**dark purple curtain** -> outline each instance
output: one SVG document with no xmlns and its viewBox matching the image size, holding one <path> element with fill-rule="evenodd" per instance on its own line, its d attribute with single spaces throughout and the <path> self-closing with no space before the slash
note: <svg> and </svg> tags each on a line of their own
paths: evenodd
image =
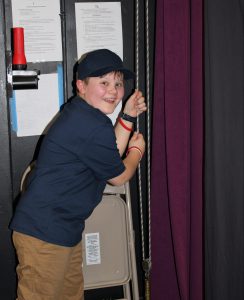
<svg viewBox="0 0 244 300">
<path fill-rule="evenodd" d="M 199 300 L 203 299 L 202 268 L 202 176 L 203 163 L 202 158 L 203 120 L 202 61 L 202 0 L 163 0 L 157 1 L 156 14 L 155 78 L 153 116 L 152 157 L 152 263 L 151 290 L 153 300 Z"/>
</svg>

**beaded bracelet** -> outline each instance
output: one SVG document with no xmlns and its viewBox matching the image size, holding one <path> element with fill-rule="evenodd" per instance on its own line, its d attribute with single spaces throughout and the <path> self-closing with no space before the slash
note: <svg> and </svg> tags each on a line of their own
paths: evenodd
<svg viewBox="0 0 244 300">
<path fill-rule="evenodd" d="M 139 152 L 138 153 L 140 154 L 140 160 L 139 160 L 140 162 L 143 156 L 142 152 L 139 147 L 135 146 L 132 146 L 128 148 L 126 155 L 127 156 L 131 150 L 135 150 Z"/>
<path fill-rule="evenodd" d="M 121 118 L 119 118 L 119 122 L 122 126 L 122 127 L 128 131 L 132 131 L 133 129 L 129 127 L 123 122 Z"/>
</svg>

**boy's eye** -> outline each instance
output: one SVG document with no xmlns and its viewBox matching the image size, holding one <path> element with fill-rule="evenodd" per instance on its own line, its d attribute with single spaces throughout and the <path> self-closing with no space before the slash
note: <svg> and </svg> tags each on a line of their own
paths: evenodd
<svg viewBox="0 0 244 300">
<path fill-rule="evenodd" d="M 107 86 L 108 84 L 108 82 L 104 81 L 102 81 L 101 84 Z"/>
<path fill-rule="evenodd" d="M 115 88 L 120 88 L 124 86 L 124 85 L 123 81 L 119 82 L 116 82 L 114 85 Z M 114 84 L 107 82 L 109 81 L 101 81 L 100 84 L 106 87 L 108 87 L 110 84 L 112 86 Z"/>
<path fill-rule="evenodd" d="M 123 87 L 124 86 L 123 82 L 118 82 L 117 84 L 116 82 L 116 87 Z"/>
</svg>

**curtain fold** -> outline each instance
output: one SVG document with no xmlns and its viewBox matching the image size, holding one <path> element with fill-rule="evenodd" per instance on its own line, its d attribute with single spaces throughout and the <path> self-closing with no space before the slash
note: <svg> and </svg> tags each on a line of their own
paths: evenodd
<svg viewBox="0 0 244 300">
<path fill-rule="evenodd" d="M 152 287 L 152 299 L 157 300 L 202 300 L 202 294 L 202 146 L 203 131 L 202 84 L 202 0 L 165 0 L 157 2 L 156 13 L 156 22 L 155 67 L 153 118 L 152 153 Z"/>
<path fill-rule="evenodd" d="M 244 300 L 244 200 L 244 91 L 244 19 L 243 0 L 205 0 L 205 7 L 205 113 L 205 224 L 205 282 L 206 300 Z"/>
</svg>

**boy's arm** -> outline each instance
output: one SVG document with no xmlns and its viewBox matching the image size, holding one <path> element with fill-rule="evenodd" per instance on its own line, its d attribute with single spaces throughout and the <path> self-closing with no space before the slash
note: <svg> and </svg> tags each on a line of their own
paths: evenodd
<svg viewBox="0 0 244 300">
<path fill-rule="evenodd" d="M 117 145 L 120 155 L 121 156 L 122 156 L 127 146 L 129 139 L 130 136 L 133 129 L 133 123 L 123 119 L 120 121 L 118 121 L 115 127 L 115 133 L 116 137 Z M 128 128 L 127 130 L 122 124 Z"/>
<path fill-rule="evenodd" d="M 140 161 L 144 153 L 145 149 L 145 142 L 143 137 L 142 134 L 138 133 L 134 133 L 129 143 L 128 153 L 126 157 L 123 161 L 125 168 L 124 172 L 122 173 L 118 176 L 110 179 L 108 182 L 113 185 L 118 186 L 123 184 L 130 180 L 132 176 L 133 176 Z"/>
<path fill-rule="evenodd" d="M 128 155 L 123 161 L 123 162 L 125 166 L 125 171 L 121 174 L 120 175 L 109 180 L 107 181 L 111 184 L 115 186 L 119 186 L 122 185 L 131 179 L 135 172 L 139 163 L 140 159 L 141 158 L 139 153 L 136 152 L 138 151 L 130 151 Z"/>
<path fill-rule="evenodd" d="M 115 127 L 115 133 L 117 141 L 117 146 L 119 150 L 120 155 L 122 156 L 126 148 L 131 132 L 133 129 L 133 122 L 127 121 L 129 120 L 119 119 Z M 127 101 L 124 108 L 124 113 L 130 116 L 135 118 L 135 117 L 148 109 L 146 107 L 145 100 L 140 91 L 136 90 Z"/>
</svg>

